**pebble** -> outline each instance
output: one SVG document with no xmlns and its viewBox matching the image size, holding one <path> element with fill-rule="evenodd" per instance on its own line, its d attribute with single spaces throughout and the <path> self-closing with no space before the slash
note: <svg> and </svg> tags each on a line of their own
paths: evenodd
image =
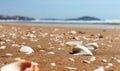
<svg viewBox="0 0 120 71">
<path fill-rule="evenodd" d="M 20 52 L 24 52 L 28 54 L 30 54 L 34 52 L 34 51 L 31 47 L 27 46 L 22 46 L 19 50 Z"/>
</svg>

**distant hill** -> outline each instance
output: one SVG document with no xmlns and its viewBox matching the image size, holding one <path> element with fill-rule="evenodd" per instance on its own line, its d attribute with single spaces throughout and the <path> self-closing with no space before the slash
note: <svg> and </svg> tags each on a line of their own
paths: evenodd
<svg viewBox="0 0 120 71">
<path fill-rule="evenodd" d="M 23 16 L 12 16 L 0 15 L 0 20 L 34 20 L 34 18 L 31 18 Z"/>
<path fill-rule="evenodd" d="M 82 16 L 84 17 L 75 18 L 63 19 L 51 18 L 45 18 L 41 20 L 64 20 L 68 21 L 73 20 L 79 20 L 77 21 L 81 20 L 86 21 L 98 20 L 102 20 L 100 19 L 95 17 L 87 16 Z"/>
<path fill-rule="evenodd" d="M 68 20 L 83 20 L 87 21 L 88 19 L 88 21 L 95 20 L 101 20 L 99 18 L 88 16 L 84 16 L 82 17 L 69 19 L 65 19 Z"/>
</svg>

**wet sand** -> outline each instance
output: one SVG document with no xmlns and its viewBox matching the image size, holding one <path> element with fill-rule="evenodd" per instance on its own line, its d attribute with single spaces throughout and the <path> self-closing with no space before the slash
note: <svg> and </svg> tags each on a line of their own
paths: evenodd
<svg viewBox="0 0 120 71">
<path fill-rule="evenodd" d="M 1 68 L 3 64 L 17 61 L 16 58 L 20 58 L 29 61 L 33 61 L 38 63 L 39 65 L 40 71 L 93 71 L 99 66 L 103 66 L 105 70 L 106 71 L 120 71 L 120 29 L 106 29 L 100 28 L 102 29 L 92 28 L 83 28 L 75 27 L 77 28 L 67 27 L 61 27 L 43 26 L 31 25 L 27 25 L 21 24 L 23 25 L 17 24 L 0 24 L 0 66 Z M 72 48 L 74 47 L 69 47 L 64 44 L 69 41 L 83 41 L 83 45 L 88 43 L 95 42 L 99 45 L 99 49 L 92 51 L 94 55 L 93 56 L 76 56 L 72 54 L 69 54 L 72 52 Z M 21 52 L 19 52 L 19 50 L 23 45 L 31 47 L 35 52 L 31 53 L 33 54 L 28 54 Z M 84 59 L 89 61 L 89 59 L 94 56 L 95 58 L 96 56 L 96 60 L 90 63 L 84 63 Z M 108 68 L 106 68 L 107 64 L 108 64 L 110 63 L 113 65 Z M 2 50 L 1 46 L 7 48 L 3 49 Z M 13 55 L 6 55 L 7 53 L 11 54 Z M 103 59 L 107 60 L 105 61 L 105 63 Z M 69 69 L 71 67 L 74 69 Z M 75 32 L 77 33 L 73 33 L 73 31 Z M 24 36 L 27 35 L 29 36 Z"/>
</svg>

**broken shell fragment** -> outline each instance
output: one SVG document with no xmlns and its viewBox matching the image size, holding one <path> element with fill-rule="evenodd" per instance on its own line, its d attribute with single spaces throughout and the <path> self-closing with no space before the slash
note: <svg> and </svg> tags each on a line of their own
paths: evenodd
<svg viewBox="0 0 120 71">
<path fill-rule="evenodd" d="M 89 49 L 98 49 L 99 47 L 97 43 L 89 43 L 84 46 L 87 47 Z"/>
<path fill-rule="evenodd" d="M 6 65 L 2 67 L 0 71 L 39 71 L 38 65 L 35 64 L 35 63 L 27 61 L 16 61 L 18 62 L 14 62 Z"/>
</svg>

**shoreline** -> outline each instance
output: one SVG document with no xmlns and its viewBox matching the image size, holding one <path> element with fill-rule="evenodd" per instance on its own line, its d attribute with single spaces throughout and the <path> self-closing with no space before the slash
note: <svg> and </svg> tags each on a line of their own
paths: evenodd
<svg viewBox="0 0 120 71">
<path fill-rule="evenodd" d="M 96 28 L 101 29 L 120 29 L 120 25 L 116 25 L 115 23 L 115 25 L 111 24 L 90 24 L 92 23 L 88 24 L 84 24 L 80 23 L 81 24 L 77 23 L 79 24 L 69 23 L 62 24 L 64 23 L 60 24 L 62 23 L 59 23 L 55 24 L 57 23 L 52 24 L 54 23 L 1 23 L 0 21 L 0 24 L 6 24 L 10 25 L 8 24 L 15 25 L 25 25 L 38 26 L 43 26 L 50 27 L 48 26 L 53 27 L 64 27 L 73 28 L 71 27 L 76 28 L 94 28 L 98 29 Z"/>
</svg>

